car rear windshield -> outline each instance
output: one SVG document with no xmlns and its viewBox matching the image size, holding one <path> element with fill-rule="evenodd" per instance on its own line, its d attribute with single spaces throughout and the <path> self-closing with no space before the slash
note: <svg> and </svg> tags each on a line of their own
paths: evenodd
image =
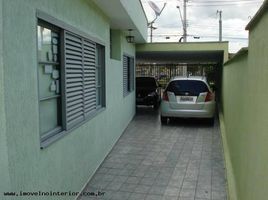
<svg viewBox="0 0 268 200">
<path fill-rule="evenodd" d="M 208 88 L 206 84 L 202 81 L 194 80 L 178 80 L 170 82 L 167 88 L 167 92 L 168 91 L 175 93 L 175 95 L 180 96 L 199 96 L 199 94 L 204 92 L 208 92 Z"/>
<path fill-rule="evenodd" d="M 136 86 L 139 87 L 157 87 L 155 79 L 151 77 L 137 77 L 136 80 Z"/>
</svg>

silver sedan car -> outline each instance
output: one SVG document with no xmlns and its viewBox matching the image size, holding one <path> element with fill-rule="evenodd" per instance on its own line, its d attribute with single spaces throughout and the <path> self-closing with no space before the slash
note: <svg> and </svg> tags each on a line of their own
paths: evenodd
<svg viewBox="0 0 268 200">
<path fill-rule="evenodd" d="M 208 84 L 205 77 L 191 76 L 189 77 L 176 77 L 171 79 L 163 93 L 161 105 L 161 122 L 166 124 L 168 118 L 178 117 L 183 118 L 207 118 L 212 125 L 214 123 L 215 103 L 215 96 Z"/>
</svg>

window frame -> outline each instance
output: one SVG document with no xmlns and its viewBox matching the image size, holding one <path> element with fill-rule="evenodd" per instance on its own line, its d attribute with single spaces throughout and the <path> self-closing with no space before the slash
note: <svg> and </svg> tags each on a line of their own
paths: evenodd
<svg viewBox="0 0 268 200">
<path fill-rule="evenodd" d="M 96 72 L 95 76 L 101 79 L 100 81 L 100 85 L 96 84 L 96 91 L 98 87 L 99 88 L 101 89 L 100 92 L 100 104 L 102 105 L 96 104 L 98 109 L 99 108 L 107 106 L 106 105 L 106 94 L 105 90 L 106 76 L 105 59 L 105 56 L 100 58 L 99 56 L 99 52 L 100 53 L 105 55 L 105 47 L 101 45 L 97 44 L 96 47 L 96 51 L 98 51 L 97 56 L 98 54 L 98 59 L 100 63 L 100 66 L 97 62 L 96 65 L 96 71 L 98 71 L 98 75 Z M 100 77 L 98 76 L 99 74 L 100 72 Z"/>
<path fill-rule="evenodd" d="M 62 73 L 62 67 L 60 55 L 61 53 L 61 43 L 62 45 L 61 36 L 61 31 L 59 27 L 53 25 L 48 22 L 47 22 L 42 19 L 38 19 L 37 22 L 37 26 L 35 27 L 41 26 L 50 30 L 58 33 L 59 37 L 59 47 L 58 45 L 59 51 L 59 61 L 57 62 L 40 60 L 38 56 L 37 57 L 37 67 L 38 87 L 38 97 L 39 117 L 39 128 L 40 138 L 41 140 L 45 140 L 63 131 L 63 119 L 62 115 L 63 107 L 63 103 L 62 98 L 63 100 L 62 85 L 63 81 L 61 75 L 60 78 L 60 87 L 61 87 L 59 95 L 55 95 L 50 97 L 45 97 L 41 98 L 39 87 L 40 86 L 39 75 L 39 65 L 41 64 L 58 65 L 60 73 L 60 76 Z M 57 117 L 60 122 L 60 126 L 58 126 L 53 129 L 43 133 L 41 131 L 41 119 L 40 112 L 41 114 L 40 106 L 41 102 L 46 100 L 55 99 L 55 98 L 59 98 L 57 104 L 57 112 L 59 112 L 58 116 Z M 38 33 L 37 35 L 37 50 L 38 48 Z"/>
<path fill-rule="evenodd" d="M 37 69 L 38 85 L 38 97 L 39 119 L 39 128 L 40 144 L 40 148 L 43 149 L 74 130 L 79 127 L 83 124 L 87 122 L 106 109 L 106 67 L 105 63 L 106 57 L 106 50 L 107 48 L 104 42 L 81 31 L 41 11 L 37 9 L 36 14 L 36 48 L 36 53 L 38 50 L 38 40 L 37 27 L 44 24 L 49 28 L 55 29 L 56 28 L 59 33 L 60 40 L 59 49 L 60 53 L 59 54 L 60 83 L 61 85 L 61 117 L 62 125 L 61 129 L 45 133 L 46 134 L 42 135 L 40 127 L 40 105 L 39 101 L 40 97 L 39 88 L 39 82 L 38 71 Z M 100 92 L 101 100 L 101 105 L 97 106 L 93 113 L 87 116 L 80 122 L 76 124 L 69 129 L 67 129 L 66 114 L 66 84 L 65 57 L 66 54 L 65 49 L 65 42 L 64 44 L 65 35 L 63 34 L 67 31 L 89 41 L 91 41 L 96 44 L 96 47 L 100 47 L 102 52 L 101 57 L 101 69 L 100 67 L 101 75 L 101 88 Z M 37 66 L 39 66 L 39 57 L 37 53 Z M 97 60 L 94 67 L 97 68 Z M 97 89 L 97 84 L 95 81 L 95 85 Z M 95 77 L 96 75 L 96 69 L 95 71 Z M 97 98 L 97 92 L 96 94 L 96 100 Z M 95 52 L 96 57 L 97 52 Z"/>
<path fill-rule="evenodd" d="M 125 97 L 127 96 L 134 91 L 135 79 L 135 57 L 131 55 L 124 53 L 123 56 L 123 90 L 123 96 Z M 127 73 L 127 76 L 126 74 L 127 79 L 125 81 L 125 69 Z M 127 60 L 127 66 L 125 66 L 125 57 Z"/>
</svg>

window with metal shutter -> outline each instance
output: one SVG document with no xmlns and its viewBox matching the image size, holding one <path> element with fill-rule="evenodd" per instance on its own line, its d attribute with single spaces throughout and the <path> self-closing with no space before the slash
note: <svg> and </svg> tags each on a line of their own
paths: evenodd
<svg viewBox="0 0 268 200">
<path fill-rule="evenodd" d="M 135 71 L 134 58 L 130 58 L 130 88 L 132 92 L 134 89 L 134 75 Z"/>
<path fill-rule="evenodd" d="M 87 40 L 84 40 L 84 92 L 85 102 L 84 100 L 85 108 L 85 115 L 87 116 L 91 114 L 92 112 L 96 110 L 96 76 L 95 78 L 96 70 L 96 44 L 91 42 Z"/>
<path fill-rule="evenodd" d="M 135 58 L 124 55 L 123 58 L 123 95 L 125 96 L 134 90 L 134 59 Z"/>
<path fill-rule="evenodd" d="M 78 123 L 84 120 L 87 115 L 96 110 L 96 98 L 95 75 L 96 61 L 95 57 L 96 51 L 96 44 L 66 31 L 65 32 L 65 87 L 66 95 L 65 93 L 66 113 L 66 128 L 69 129 Z"/>
<path fill-rule="evenodd" d="M 56 19 L 41 12 L 38 12 L 37 38 L 38 56 L 38 82 L 40 126 L 41 148 L 45 147 L 71 131 L 91 118 L 95 117 L 99 113 L 103 111 L 106 104 L 105 57 L 105 46 L 103 42 L 69 26 L 63 22 Z"/>
<path fill-rule="evenodd" d="M 125 97 L 128 93 L 128 57 L 124 55 L 123 58 L 123 94 Z"/>
</svg>

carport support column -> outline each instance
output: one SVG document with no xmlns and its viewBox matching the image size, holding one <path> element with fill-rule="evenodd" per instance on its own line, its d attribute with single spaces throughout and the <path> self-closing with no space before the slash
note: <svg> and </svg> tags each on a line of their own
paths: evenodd
<svg viewBox="0 0 268 200">
<path fill-rule="evenodd" d="M 187 76 L 187 64 L 186 64 L 184 65 L 183 66 L 183 76 Z"/>
</svg>

